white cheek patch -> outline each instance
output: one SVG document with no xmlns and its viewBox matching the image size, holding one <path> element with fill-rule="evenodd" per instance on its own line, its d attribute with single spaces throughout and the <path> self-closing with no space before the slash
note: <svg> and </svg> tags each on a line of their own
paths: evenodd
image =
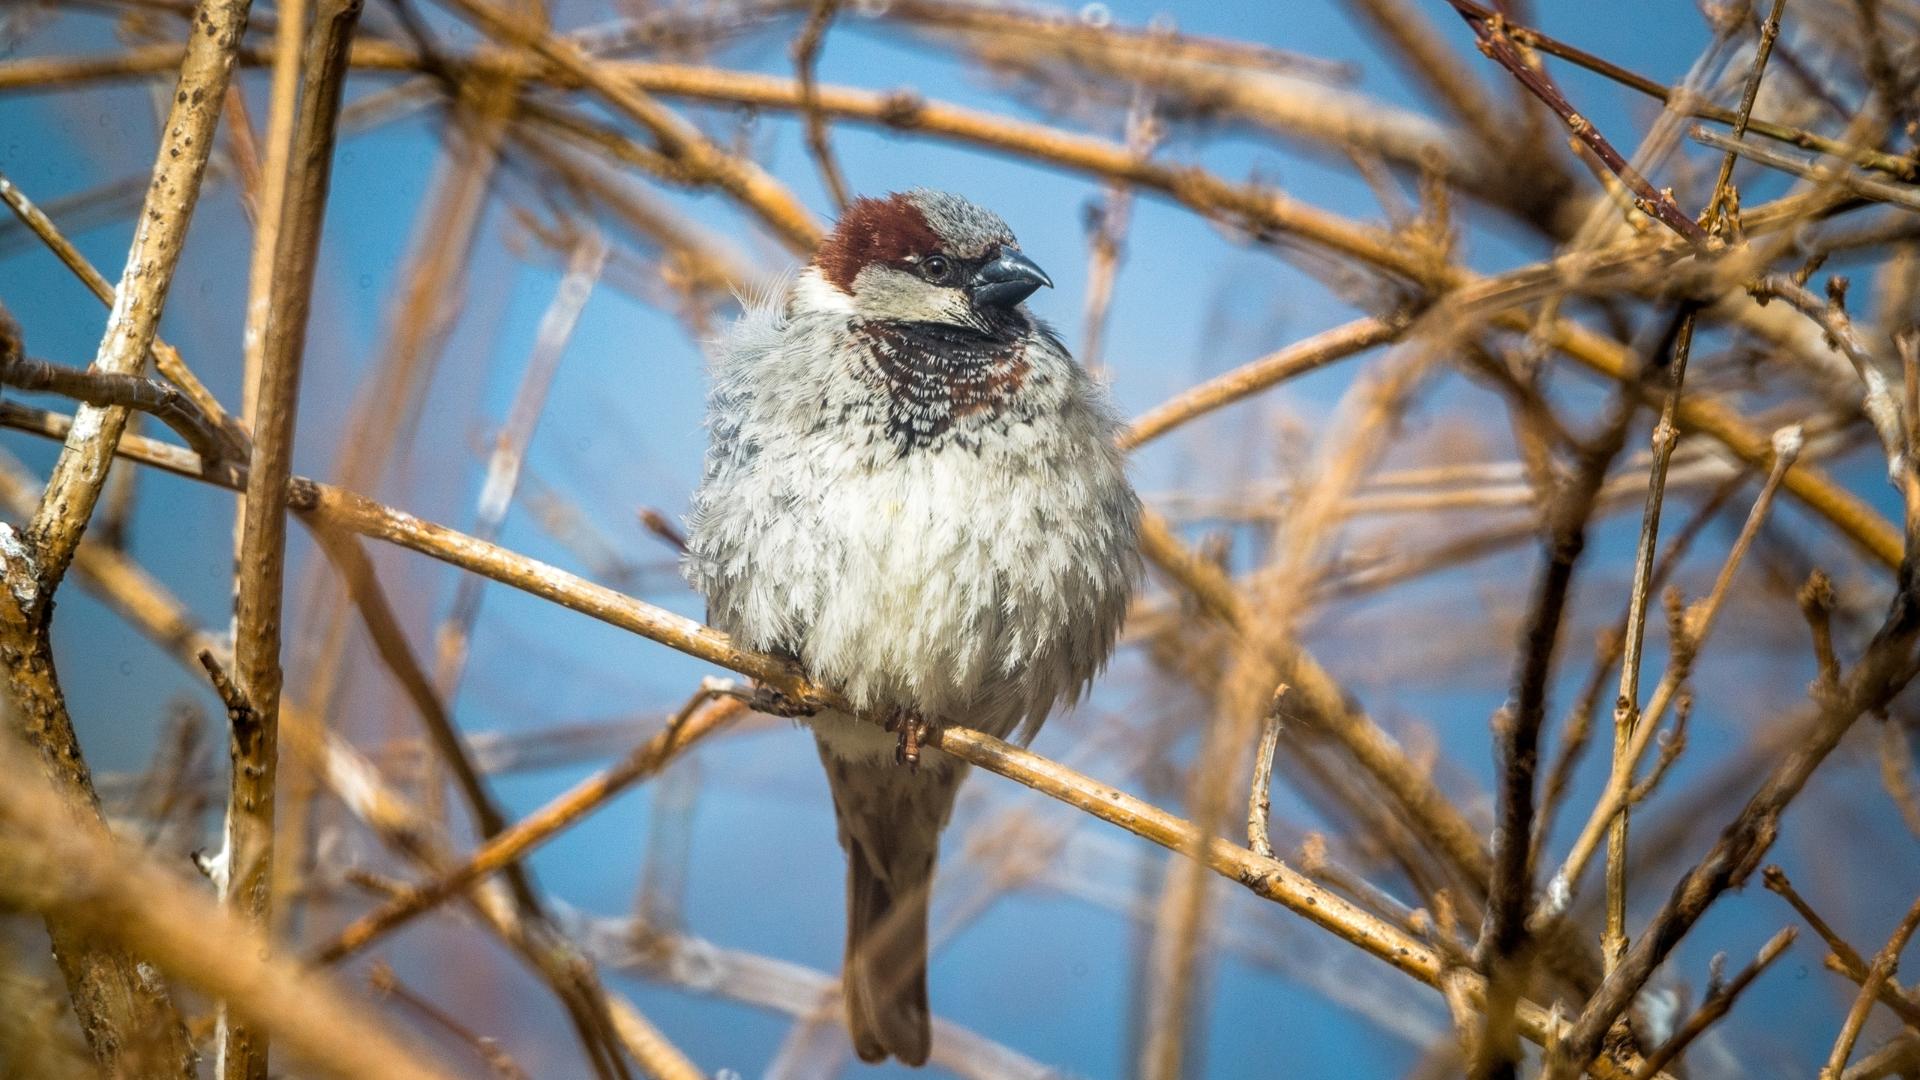
<svg viewBox="0 0 1920 1080">
<path fill-rule="evenodd" d="M 809 313 L 832 313 L 853 314 L 855 309 L 852 298 L 821 277 L 817 269 L 809 268 L 800 275 L 795 285 L 792 302 L 795 309 Z"/>
</svg>

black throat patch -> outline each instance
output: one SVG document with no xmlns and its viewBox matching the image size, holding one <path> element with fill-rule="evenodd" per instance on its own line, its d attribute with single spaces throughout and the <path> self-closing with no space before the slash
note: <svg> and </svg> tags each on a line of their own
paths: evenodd
<svg viewBox="0 0 1920 1080">
<path fill-rule="evenodd" d="M 1022 390 L 1035 374 L 1026 355 L 1025 326 L 987 334 L 941 323 L 869 321 L 854 324 L 854 335 L 862 347 L 857 376 L 876 391 L 884 412 L 886 434 L 902 454 L 959 440 L 976 449 L 977 440 L 955 426 L 968 418 L 1021 420 L 1017 406 Z"/>
</svg>

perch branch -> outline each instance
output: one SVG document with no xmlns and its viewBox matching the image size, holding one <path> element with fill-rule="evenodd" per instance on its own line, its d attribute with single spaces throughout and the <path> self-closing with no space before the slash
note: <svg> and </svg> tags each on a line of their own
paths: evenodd
<svg viewBox="0 0 1920 1080">
<path fill-rule="evenodd" d="M 558 568 L 491 545 L 330 486 L 295 477 L 290 507 L 321 521 L 406 548 L 484 576 L 759 681 L 804 708 L 850 708 L 837 693 L 810 681 L 785 660 L 739 647 L 719 631 L 587 581 Z M 1439 986 L 1441 960 L 1429 946 L 1283 867 L 1218 839 L 1204 844 L 1180 818 L 980 733 L 953 726 L 940 731 L 936 748 L 1048 794 L 1172 850 L 1199 852 L 1207 865 L 1429 985 Z M 239 480 L 233 470 L 204 472 L 190 452 L 137 437 L 122 441 L 122 454 L 184 475 L 232 486 Z M 71 421 L 0 401 L 0 423 L 57 437 Z M 1523 1036 L 1539 1043 L 1549 1039 L 1553 1029 L 1547 1010 L 1523 1000 L 1517 1012 Z M 1625 1080 L 1641 1065 L 1637 1055 L 1625 1053 L 1593 1061 L 1596 1076 Z M 1485 984 L 1470 980 L 1468 990 L 1479 1000 Z M 1304 670 L 1323 681 L 1328 677 L 1309 662 Z"/>
</svg>

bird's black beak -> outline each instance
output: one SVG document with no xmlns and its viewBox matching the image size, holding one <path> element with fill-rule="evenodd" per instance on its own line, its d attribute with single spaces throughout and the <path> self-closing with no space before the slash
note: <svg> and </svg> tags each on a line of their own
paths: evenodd
<svg viewBox="0 0 1920 1080">
<path fill-rule="evenodd" d="M 969 291 L 975 306 L 1013 308 L 1042 286 L 1052 287 L 1053 283 L 1048 275 L 1017 249 L 1003 247 L 997 257 L 980 268 L 972 279 Z"/>
</svg>

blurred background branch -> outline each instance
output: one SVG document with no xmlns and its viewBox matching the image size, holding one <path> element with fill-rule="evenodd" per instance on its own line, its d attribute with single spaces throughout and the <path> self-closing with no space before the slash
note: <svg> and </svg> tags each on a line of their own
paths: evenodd
<svg viewBox="0 0 1920 1080">
<path fill-rule="evenodd" d="M 995 206 L 1062 287 L 1036 300 L 1135 419 L 1120 439 L 1151 508 L 1142 540 L 1154 569 L 1109 678 L 1028 750 L 952 725 L 932 745 L 1008 780 L 969 785 L 936 912 L 934 1069 L 958 1076 L 1887 1076 L 1920 1061 L 1920 1006 L 1896 967 L 1915 925 L 1915 534 L 1920 525 L 1919 7 L 1905 0 L 1577 4 L 1360 0 L 1294 5 L 772 0 L 32 0 L 0 9 L 0 368 L 0 639 L 9 703 L 1 776 L 0 1061 L 28 1075 L 266 1076 L 347 1075 L 835 1076 L 850 1069 L 836 998 L 838 858 L 804 734 L 745 710 L 728 673 L 817 704 L 839 694 L 709 629 L 675 571 L 678 514 L 699 472 L 703 353 L 744 302 L 772 296 L 850 197 L 925 183 Z M 1784 911 L 1819 940 L 1828 968 L 1786 981 Z M 226 716 L 231 766 L 208 751 L 207 716 Z M 1600 716 L 1614 718 L 1611 755 L 1587 754 Z"/>
</svg>

